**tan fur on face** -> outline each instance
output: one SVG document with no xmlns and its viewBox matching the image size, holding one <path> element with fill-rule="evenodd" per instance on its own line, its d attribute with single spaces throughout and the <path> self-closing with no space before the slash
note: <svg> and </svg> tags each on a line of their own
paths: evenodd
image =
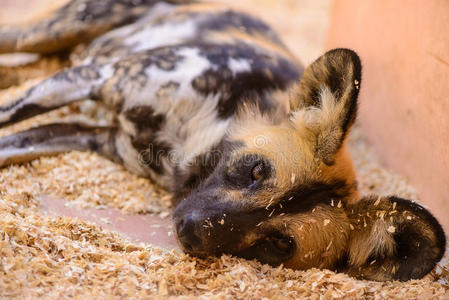
<svg viewBox="0 0 449 300">
<path fill-rule="evenodd" d="M 242 157 L 247 154 L 257 154 L 268 159 L 274 168 L 275 175 L 268 181 L 277 188 L 268 191 L 264 191 L 265 195 L 258 194 L 254 199 L 253 206 L 266 206 L 272 197 L 277 198 L 277 196 L 286 191 L 301 180 L 311 176 L 317 171 L 313 163 L 313 154 L 305 142 L 296 134 L 294 130 L 283 126 L 274 126 L 260 125 L 255 123 L 248 132 L 244 129 L 234 133 L 232 137 L 245 143 L 246 147 L 240 149 L 233 154 L 234 157 Z M 294 181 L 292 184 L 292 177 L 294 177 Z"/>
<path fill-rule="evenodd" d="M 281 194 L 295 186 L 319 181 L 320 182 L 329 183 L 337 181 L 343 181 L 352 186 L 351 195 L 347 200 L 353 202 L 357 201 L 359 197 L 356 188 L 355 180 L 356 176 L 350 157 L 344 144 L 335 155 L 334 165 L 326 165 L 320 159 L 316 157 L 314 138 L 305 136 L 294 127 L 286 123 L 279 125 L 269 125 L 270 121 L 261 117 L 252 122 L 248 122 L 243 126 L 240 127 L 232 133 L 232 138 L 244 142 L 246 146 L 233 154 L 236 157 L 241 157 L 247 154 L 258 154 L 269 159 L 275 170 L 275 178 L 269 181 L 277 187 L 268 191 L 263 191 L 255 197 L 253 205 L 261 206 L 265 206 L 274 201 L 273 205 Z"/>
<path fill-rule="evenodd" d="M 335 264 L 343 255 L 349 238 L 348 234 L 349 228 L 349 223 L 343 208 L 322 206 L 318 206 L 310 212 L 273 218 L 267 222 L 265 226 L 272 226 L 285 234 L 293 237 L 296 243 L 297 250 L 294 254 L 293 258 L 286 262 L 284 266 L 298 269 L 305 269 L 313 267 L 326 268 L 333 268 Z"/>
</svg>

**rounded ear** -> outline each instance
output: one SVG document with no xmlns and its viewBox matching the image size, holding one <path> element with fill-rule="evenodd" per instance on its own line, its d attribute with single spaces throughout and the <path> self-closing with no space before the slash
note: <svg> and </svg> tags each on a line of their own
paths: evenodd
<svg viewBox="0 0 449 300">
<path fill-rule="evenodd" d="M 382 281 L 393 280 L 403 281 L 421 278 L 431 271 L 444 254 L 446 243 L 445 234 L 441 226 L 429 211 L 420 205 L 411 201 L 395 197 L 365 197 L 357 203 L 346 207 L 351 226 L 348 254 L 348 264 L 345 271 L 351 275 L 359 278 Z"/>
<path fill-rule="evenodd" d="M 349 129 L 355 120 L 357 109 L 357 100 L 361 82 L 361 65 L 359 57 L 354 51 L 347 49 L 334 49 L 321 56 L 306 69 L 298 86 L 292 91 L 290 101 L 291 119 L 299 130 L 306 129 L 315 139 L 315 151 L 318 157 L 328 164 L 332 164 L 334 155 L 342 145 Z"/>
</svg>

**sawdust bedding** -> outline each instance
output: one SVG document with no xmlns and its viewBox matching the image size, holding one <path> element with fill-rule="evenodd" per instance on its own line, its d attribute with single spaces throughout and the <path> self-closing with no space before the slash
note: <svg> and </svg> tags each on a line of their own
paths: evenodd
<svg viewBox="0 0 449 300">
<path fill-rule="evenodd" d="M 20 197 L 11 197 L 5 194 L 0 201 L 1 215 L 0 224 L 1 232 L 0 251 L 2 256 L 0 284 L 2 296 L 10 298 L 20 297 L 65 298 L 97 298 L 104 299 L 128 297 L 160 299 L 169 297 L 175 299 L 201 298 L 228 299 L 249 298 L 256 299 L 269 298 L 282 299 L 309 297 L 313 299 L 326 298 L 358 298 L 362 297 L 379 298 L 403 298 L 422 297 L 426 299 L 432 296 L 447 297 L 447 289 L 440 284 L 429 279 L 412 281 L 404 283 L 386 283 L 357 281 L 343 274 L 338 274 L 325 270 L 295 271 L 261 265 L 254 261 L 247 261 L 226 256 L 201 260 L 195 259 L 178 253 L 159 250 L 147 245 L 135 245 L 110 232 L 106 232 L 99 227 L 77 220 L 55 217 L 49 218 L 38 215 L 38 205 L 30 195 L 25 194 Z"/>
<path fill-rule="evenodd" d="M 294 271 L 280 267 L 274 268 L 251 261 L 225 256 L 200 260 L 172 251 L 162 250 L 147 245 L 131 243 L 119 235 L 104 230 L 99 226 L 76 219 L 40 215 L 39 204 L 31 194 L 23 192 L 15 195 L 2 193 L 0 200 L 0 295 L 4 298 L 90 298 L 107 299 L 116 298 L 187 299 L 191 298 L 238 299 L 248 298 L 255 299 L 284 299 L 307 298 L 315 299 L 348 298 L 414 298 L 449 297 L 448 288 L 434 280 L 433 276 L 429 276 L 425 279 L 406 282 L 381 283 L 355 280 L 343 274 L 337 274 L 327 270 Z"/>
<path fill-rule="evenodd" d="M 344 274 L 338 274 L 328 270 L 295 271 L 281 267 L 273 268 L 256 262 L 225 256 L 218 258 L 196 259 L 175 251 L 160 249 L 147 244 L 137 244 L 118 234 L 104 229 L 97 225 L 79 219 L 46 215 L 40 208 L 39 196 L 49 195 L 63 199 L 69 206 L 102 208 L 107 207 L 119 208 L 123 213 L 157 214 L 164 217 L 168 216 L 170 211 L 170 196 L 146 179 L 140 178 L 128 172 L 121 167 L 93 153 L 72 152 L 54 157 L 41 158 L 25 165 L 8 167 L 0 170 L 0 298 L 87 298 L 110 299 L 115 298 L 188 299 L 193 298 L 212 299 L 289 299 L 306 298 L 315 299 L 348 298 L 398 299 L 407 298 L 449 298 L 449 261 L 447 256 L 432 273 L 423 279 L 406 282 L 376 282 L 356 280 Z M 403 180 L 381 166 L 374 151 L 364 140 L 360 129 L 356 127 L 351 134 L 349 144 L 359 176 L 361 193 L 393 194 L 417 200 L 417 192 Z M 50 113 L 1 130 L 0 137 L 34 125 L 62 120 L 85 118 L 84 121 L 105 123 L 110 122 L 110 117 L 104 109 L 95 107 L 92 103 L 86 102 L 57 110 Z M 10 88 L 0 92 L 0 103 L 11 98 L 40 79 L 26 81 L 20 88 Z"/>
</svg>

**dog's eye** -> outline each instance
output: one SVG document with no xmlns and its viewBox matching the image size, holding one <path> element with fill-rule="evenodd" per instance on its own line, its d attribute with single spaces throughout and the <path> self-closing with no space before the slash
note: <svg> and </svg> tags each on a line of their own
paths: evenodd
<svg viewBox="0 0 449 300">
<path fill-rule="evenodd" d="M 263 163 L 258 163 L 258 164 L 254 166 L 251 173 L 251 177 L 253 182 L 257 181 L 263 178 L 265 174 L 265 171 Z"/>
<path fill-rule="evenodd" d="M 275 236 L 277 237 L 272 237 L 271 240 L 272 245 L 279 251 L 285 253 L 290 252 L 293 246 L 293 241 L 291 238 L 283 236 L 278 236 L 280 237 Z"/>
</svg>

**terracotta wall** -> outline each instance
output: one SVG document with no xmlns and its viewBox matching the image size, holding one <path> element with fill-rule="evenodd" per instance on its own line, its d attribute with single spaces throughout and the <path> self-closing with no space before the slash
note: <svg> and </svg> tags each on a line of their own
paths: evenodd
<svg viewBox="0 0 449 300">
<path fill-rule="evenodd" d="M 449 232 L 449 0 L 410 0 L 406 1 L 378 0 L 334 0 L 332 9 L 327 48 L 346 47 L 356 50 L 361 56 L 364 67 L 360 100 L 361 106 L 359 118 L 369 139 L 377 149 L 386 165 L 407 177 L 411 183 L 417 188 L 423 203 L 430 208 Z"/>
</svg>

